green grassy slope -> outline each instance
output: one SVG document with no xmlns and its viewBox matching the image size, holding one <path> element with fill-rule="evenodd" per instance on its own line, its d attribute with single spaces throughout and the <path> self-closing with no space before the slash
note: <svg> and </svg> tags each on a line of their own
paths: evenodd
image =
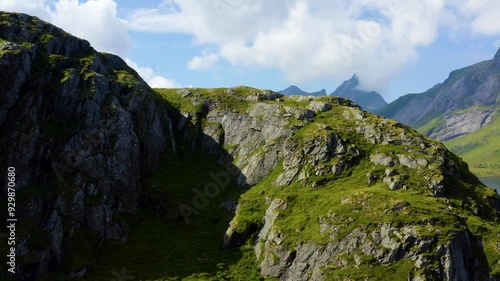
<svg viewBox="0 0 500 281">
<path fill-rule="evenodd" d="M 378 229 L 382 223 L 390 223 L 400 227 L 406 224 L 417 224 L 418 236 L 431 236 L 436 238 L 436 247 L 445 244 L 454 232 L 468 230 L 483 243 L 492 274 L 500 274 L 500 253 L 497 247 L 500 229 L 494 218 L 485 215 L 478 216 L 465 206 L 470 202 L 485 207 L 486 199 L 495 192 L 483 186 L 471 177 L 469 181 L 453 179 L 444 199 L 430 195 L 427 186 L 422 185 L 422 176 L 429 176 L 434 171 L 418 171 L 399 164 L 394 168 L 404 180 L 409 190 L 390 191 L 385 183 L 380 180 L 373 184 L 367 184 L 368 171 L 381 178 L 386 168 L 369 162 L 369 155 L 375 152 L 394 154 L 401 153 L 430 160 L 435 153 L 444 151 L 441 145 L 429 138 L 425 141 L 437 145 L 433 148 L 422 149 L 419 145 L 372 144 L 353 129 L 358 121 L 341 117 L 351 108 L 337 104 L 332 110 L 319 114 L 295 134 L 294 139 L 302 146 L 312 139 L 321 139 L 325 134 L 335 133 L 360 150 L 360 162 L 337 176 L 329 175 L 328 182 L 319 188 L 313 188 L 310 184 L 315 178 L 312 166 L 303 168 L 310 170 L 311 177 L 305 181 L 297 181 L 286 187 L 279 187 L 272 184 L 282 172 L 281 164 L 268 177 L 250 189 L 238 189 L 234 180 L 216 196 L 209 200 L 209 204 L 196 215 L 190 218 L 189 225 L 171 215 L 181 203 L 193 206 L 194 188 L 203 188 L 205 184 L 211 182 L 210 172 L 222 171 L 215 158 L 200 151 L 192 152 L 178 140 L 179 150 L 177 154 L 164 154 L 161 166 L 150 181 L 147 194 L 149 207 L 140 210 L 136 216 L 126 218 L 130 226 L 130 235 L 127 241 L 104 241 L 98 250 L 86 277 L 72 279 L 83 281 L 108 281 L 123 273 L 137 280 L 151 281 L 170 280 L 271 280 L 261 277 L 253 246 L 255 236 L 249 238 L 246 244 L 239 249 L 221 250 L 222 239 L 233 215 L 218 207 L 223 201 L 234 199 L 240 204 L 240 210 L 236 219 L 236 229 L 243 230 L 253 226 L 260 227 L 267 208 L 266 198 L 281 198 L 288 201 L 288 208 L 279 215 L 276 224 L 286 238 L 283 242 L 290 248 L 305 242 L 311 242 L 323 245 L 331 241 L 326 233 L 320 233 L 319 219 L 330 213 L 353 221 L 337 221 L 339 228 L 338 239 L 359 227 L 366 227 L 367 232 Z M 414 270 L 413 261 L 404 258 L 386 266 L 371 259 L 363 260 L 359 266 L 355 266 L 354 257 L 348 255 L 344 257 L 351 265 L 341 269 L 324 268 L 328 280 L 406 280 L 409 272 Z M 197 95 L 219 101 L 221 108 L 243 111 L 253 102 L 237 100 L 233 96 L 224 94 L 227 89 L 198 89 L 193 91 Z M 415 131 L 394 121 L 367 114 L 365 121 L 383 128 L 386 132 L 405 131 L 410 139 L 423 138 Z M 158 93 L 178 110 L 186 112 L 198 112 L 200 108 L 171 90 L 162 90 Z M 287 97 L 280 104 L 295 107 L 306 107 L 309 101 L 295 102 Z M 49 281 L 68 280 L 58 272 L 39 279 Z M 464 163 L 452 154 L 446 153 L 446 159 L 464 169 Z M 236 96 L 245 96 L 256 89 L 237 87 Z M 470 175 L 466 170 L 460 171 L 465 175 Z M 487 209 L 489 216 L 495 211 Z M 277 101 L 262 101 L 269 104 Z"/>
<path fill-rule="evenodd" d="M 240 249 L 222 250 L 222 239 L 233 214 L 218 206 L 225 200 L 237 199 L 243 190 L 237 188 L 234 180 L 214 198 L 209 200 L 207 207 L 200 210 L 199 214 L 192 216 L 188 224 L 169 215 L 176 212 L 180 204 L 193 205 L 192 201 L 195 196 L 193 189 L 197 188 L 203 190 L 204 184 L 213 182 L 209 175 L 212 172 L 216 173 L 224 170 L 216 162 L 215 157 L 207 155 L 201 151 L 192 152 L 182 145 L 177 155 L 167 154 L 163 156 L 162 165 L 156 172 L 151 180 L 148 195 L 148 202 L 160 202 L 157 209 L 150 207 L 141 210 L 137 216 L 127 218 L 131 229 L 127 242 L 105 241 L 97 253 L 98 258 L 94 261 L 88 276 L 75 280 L 96 281 L 108 281 L 116 277 L 112 274 L 124 270 L 128 276 L 135 276 L 134 280 L 262 280 L 254 257 L 253 246 L 249 244 Z M 43 280 L 54 280 L 52 275 Z"/>
<path fill-rule="evenodd" d="M 463 158 L 469 165 L 472 172 L 479 176 L 500 176 L 500 110 L 497 109 L 493 116 L 493 120 L 490 124 L 471 134 L 448 141 L 443 142 L 447 147 L 447 148 Z"/>
<path fill-rule="evenodd" d="M 451 184 L 454 188 L 449 190 L 446 196 L 448 199 L 430 196 L 425 188 L 420 188 L 418 180 L 422 175 L 401 165 L 395 167 L 401 175 L 407 179 L 410 190 L 389 191 L 384 183 L 379 182 L 370 186 L 366 180 L 367 171 L 371 171 L 375 174 L 383 174 L 385 169 L 363 159 L 357 166 L 343 173 L 340 177 L 333 179 L 326 185 L 320 188 L 313 188 L 300 182 L 295 182 L 286 187 L 272 187 L 273 183 L 281 172 L 277 170 L 266 179 L 241 196 L 240 203 L 242 207 L 237 217 L 238 224 L 243 229 L 249 225 L 261 225 L 261 220 L 267 206 L 262 198 L 285 198 L 289 203 L 289 207 L 278 217 L 277 224 L 286 238 L 289 249 L 308 241 L 325 245 L 329 240 L 328 233 L 320 233 L 318 218 L 333 212 L 337 217 L 353 219 L 352 222 L 339 221 L 339 239 L 358 227 L 367 227 L 366 231 L 370 232 L 381 224 L 389 222 L 396 225 L 401 225 L 428 221 L 432 221 L 434 229 L 429 231 L 426 225 L 419 228 L 419 235 L 431 235 L 438 239 L 438 244 L 445 243 L 453 232 L 469 229 L 473 234 L 482 238 L 492 272 L 500 274 L 500 252 L 495 248 L 496 234 L 500 229 L 496 223 L 484 220 L 468 211 L 455 208 L 450 212 L 442 212 L 448 208 L 447 204 L 451 201 L 453 206 L 460 206 L 468 196 L 481 197 L 484 191 L 475 184 L 469 184 L 459 180 Z M 363 262 L 358 268 L 351 257 L 345 257 L 353 265 L 340 270 L 333 268 L 324 270 L 330 280 L 364 280 L 369 277 L 378 280 L 404 280 L 414 265 L 403 259 L 388 266 L 379 264 L 370 260 Z M 358 135 L 340 128 L 349 127 L 349 123 L 335 118 L 343 110 L 339 107 L 321 115 L 314 122 L 328 124 L 334 128 L 339 128 L 337 132 L 365 151 L 389 151 L 396 152 L 403 151 L 402 146 L 384 145 L 374 145 L 367 143 Z M 314 123 L 298 133 L 300 137 L 308 138 L 319 132 L 314 130 Z M 402 212 L 395 207 L 404 202 L 409 204 Z M 457 163 L 461 162 L 458 158 L 450 155 Z M 488 194 L 494 193 L 493 189 L 486 189 Z M 370 121 L 377 122 L 377 118 L 369 117 Z"/>
<path fill-rule="evenodd" d="M 477 182 L 465 182 L 454 178 L 444 199 L 429 195 L 428 190 L 420 181 L 424 172 L 411 169 L 401 165 L 395 167 L 408 186 L 410 190 L 389 191 L 386 184 L 381 182 L 371 185 L 367 183 L 366 174 L 370 172 L 376 175 L 383 175 L 385 167 L 374 165 L 365 157 L 375 151 L 393 153 L 407 153 L 413 151 L 415 157 L 427 157 L 436 152 L 428 149 L 421 151 L 418 146 L 377 145 L 367 142 L 362 135 L 348 128 L 356 127 L 356 120 L 348 120 L 340 118 L 349 107 L 335 106 L 332 110 L 322 113 L 295 134 L 296 141 L 301 145 L 312 139 L 321 139 L 325 134 L 332 133 L 338 134 L 360 149 L 363 159 L 355 166 L 345 171 L 340 175 L 328 179 L 328 183 L 320 188 L 312 188 L 309 182 L 317 180 L 313 175 L 306 181 L 296 181 L 289 186 L 279 187 L 272 184 L 282 172 L 282 164 L 265 179 L 241 195 L 239 200 L 240 210 L 236 218 L 235 228 L 242 233 L 251 226 L 260 227 L 267 206 L 265 198 L 282 198 L 289 202 L 288 207 L 277 219 L 276 225 L 283 233 L 287 247 L 292 248 L 305 242 L 313 242 L 321 245 L 329 242 L 328 234 L 319 232 L 319 218 L 333 212 L 338 216 L 352 219 L 352 223 L 339 222 L 340 231 L 338 239 L 359 227 L 366 226 L 368 232 L 379 227 L 380 224 L 389 222 L 398 225 L 433 221 L 432 231 L 424 223 L 419 229 L 419 235 L 430 235 L 436 237 L 439 245 L 447 242 L 451 233 L 468 229 L 483 241 L 491 269 L 495 273 L 500 272 L 500 254 L 495 247 L 498 239 L 495 235 L 500 229 L 494 221 L 487 221 L 467 210 L 460 208 L 468 198 L 480 202 L 495 192 L 491 189 L 485 189 Z M 350 266 L 341 270 L 331 269 L 324 270 L 330 280 L 363 280 L 368 277 L 378 280 L 387 279 L 404 280 L 414 265 L 403 259 L 388 266 L 369 260 L 362 263 L 360 267 Z M 368 114 L 365 121 L 382 126 L 389 132 L 398 126 L 396 121 L 386 120 Z M 180 100 L 173 90 L 163 90 L 161 94 L 173 104 L 188 110 L 193 108 L 185 103 L 186 99 Z M 299 107 L 307 106 L 307 100 L 297 104 L 285 97 L 281 104 Z M 464 165 L 462 161 L 451 153 L 446 156 L 456 164 Z M 418 133 L 408 128 L 404 128 L 412 138 L 419 138 Z M 402 212 L 395 207 L 403 202 L 409 204 Z M 199 90 L 200 94 L 205 97 L 211 96 L 206 90 Z M 211 90 L 215 92 L 218 99 L 224 97 L 217 94 L 221 89 Z M 304 168 L 310 169 L 309 174 L 314 175 L 312 166 Z M 443 212 L 449 208 L 450 201 L 453 207 L 451 211 Z M 329 131 L 321 130 L 326 124 Z M 465 169 L 462 173 L 470 175 Z M 349 261 L 353 257 L 345 257 Z M 265 101 L 271 104 L 275 101 Z"/>
</svg>

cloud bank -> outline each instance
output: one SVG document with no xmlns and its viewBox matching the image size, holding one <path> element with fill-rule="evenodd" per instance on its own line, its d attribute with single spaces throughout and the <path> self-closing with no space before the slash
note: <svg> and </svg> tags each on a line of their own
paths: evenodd
<svg viewBox="0 0 500 281">
<path fill-rule="evenodd" d="M 126 18 L 117 17 L 117 3 L 127 3 L 111 0 L 0 0 L 0 10 L 24 12 L 36 15 L 90 41 L 96 49 L 127 57 L 127 52 L 132 46 L 128 31 L 152 33 L 178 33 L 191 35 L 201 52 L 186 62 L 186 68 L 192 70 L 209 70 L 224 62 L 236 66 L 278 69 L 292 84 L 329 79 L 340 81 L 349 78 L 353 73 L 357 73 L 363 88 L 381 90 L 386 83 L 410 63 L 418 60 L 418 49 L 432 44 L 441 36 L 492 36 L 492 43 L 500 34 L 500 1 L 496 0 L 291 0 L 166 0 L 158 1 L 158 8 L 133 10 Z M 141 69 L 145 79 L 156 85 L 175 85 L 171 80 Z"/>
<path fill-rule="evenodd" d="M 199 70 L 210 69 L 222 61 L 239 66 L 252 66 L 279 69 L 290 81 L 297 83 L 328 78 L 342 80 L 357 72 L 365 88 L 378 89 L 410 62 L 418 60 L 417 49 L 431 45 L 443 31 L 460 30 L 468 33 L 492 36 L 500 34 L 500 0 L 341 0 L 337 1 L 323 0 L 293 0 L 289 1 L 271 0 L 216 0 L 212 1 L 194 0 L 163 0 L 161 8 L 136 10 L 129 17 L 131 29 L 138 31 L 160 33 L 180 33 L 191 34 L 197 44 L 217 50 L 210 53 L 203 52 L 187 63 L 188 69 Z"/>
<path fill-rule="evenodd" d="M 140 66 L 129 58 L 126 58 L 125 61 L 129 66 L 136 70 L 141 77 L 148 83 L 150 87 L 155 88 L 179 88 L 180 85 L 173 81 L 165 77 L 155 74 L 155 72 L 152 68 Z"/>
</svg>

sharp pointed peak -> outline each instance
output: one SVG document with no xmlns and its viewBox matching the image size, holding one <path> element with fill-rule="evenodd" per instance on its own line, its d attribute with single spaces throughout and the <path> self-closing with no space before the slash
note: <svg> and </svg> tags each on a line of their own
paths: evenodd
<svg viewBox="0 0 500 281">
<path fill-rule="evenodd" d="M 500 61 L 500 48 L 499 48 L 496 53 L 494 57 L 495 62 L 496 61 Z"/>
<path fill-rule="evenodd" d="M 354 81 L 359 82 L 359 78 L 357 74 L 355 72 L 349 80 L 350 81 Z"/>
</svg>

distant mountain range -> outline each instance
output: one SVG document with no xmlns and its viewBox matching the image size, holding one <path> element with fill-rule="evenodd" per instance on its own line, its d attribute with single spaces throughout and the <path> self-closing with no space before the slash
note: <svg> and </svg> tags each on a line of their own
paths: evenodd
<svg viewBox="0 0 500 281">
<path fill-rule="evenodd" d="M 383 107 L 388 104 L 379 93 L 373 91 L 369 92 L 366 92 L 358 89 L 359 85 L 359 81 L 357 76 L 353 75 L 350 79 L 345 81 L 333 92 L 329 95 L 337 96 L 349 99 L 357 103 L 364 109 L 368 111 L 373 112 Z M 289 96 L 296 95 L 319 96 L 326 96 L 327 94 L 325 89 L 315 92 L 307 92 L 294 85 L 278 92 L 285 95 Z"/>
<path fill-rule="evenodd" d="M 492 60 L 483 61 L 468 67 L 453 71 L 445 81 L 420 94 L 410 94 L 403 96 L 376 112 L 380 115 L 397 120 L 410 125 L 422 133 L 433 138 L 444 141 L 448 148 L 462 157 L 470 164 L 473 171 L 480 175 L 500 174 L 500 87 L 500 49 Z"/>
<path fill-rule="evenodd" d="M 316 92 L 308 92 L 304 91 L 298 87 L 294 85 L 291 86 L 283 90 L 279 91 L 278 92 L 284 95 L 289 96 L 297 95 L 316 96 L 326 96 L 327 94 L 326 90 L 324 89 L 321 90 Z"/>
<path fill-rule="evenodd" d="M 420 132 L 428 136 L 444 142 L 448 148 L 462 157 L 471 165 L 471 169 L 478 175 L 500 175 L 500 49 L 492 60 L 485 61 L 451 72 L 448 78 L 443 82 L 422 93 L 407 94 L 388 104 L 379 93 L 372 91 L 363 91 L 359 89 L 359 79 L 355 74 L 348 80 L 342 83 L 331 95 L 347 98 L 359 104 L 364 109 L 388 118 L 394 119 L 411 126 Z M 309 93 L 296 86 L 292 86 L 279 92 L 285 95 L 308 95 L 323 96 L 327 94 L 325 90 Z"/>
</svg>

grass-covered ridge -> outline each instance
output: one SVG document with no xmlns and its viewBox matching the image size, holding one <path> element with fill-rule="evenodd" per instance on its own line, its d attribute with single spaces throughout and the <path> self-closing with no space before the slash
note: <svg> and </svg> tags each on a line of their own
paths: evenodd
<svg viewBox="0 0 500 281">
<path fill-rule="evenodd" d="M 278 198 L 288 202 L 288 207 L 280 213 L 275 225 L 286 238 L 284 242 L 289 248 L 311 241 L 318 244 L 335 243 L 353 230 L 361 228 L 368 232 L 376 230 L 381 224 L 388 223 L 398 226 L 413 225 L 418 229 L 418 235 L 422 237 L 434 237 L 435 247 L 448 243 L 455 232 L 469 231 L 484 243 L 491 271 L 495 273 L 500 271 L 497 265 L 500 260 L 500 253 L 490 245 L 500 242 L 494 233 L 500 230 L 497 219 L 486 198 L 495 197 L 495 191 L 485 187 L 470 174 L 464 162 L 447 151 L 442 144 L 424 137 L 417 132 L 394 121 L 385 119 L 366 113 L 362 113 L 347 106 L 336 104 L 332 110 L 317 114 L 313 120 L 302 125 L 292 138 L 296 139 L 300 149 L 315 139 L 321 139 L 325 133 L 333 133 L 346 140 L 356 153 L 356 164 L 344 170 L 340 175 L 324 177 L 315 175 L 315 165 L 305 165 L 301 168 L 310 176 L 303 180 L 295 180 L 290 186 L 278 187 L 274 183 L 283 171 L 281 165 L 266 178 L 240 196 L 240 207 L 233 226 L 236 231 L 243 232 L 252 227 L 263 227 L 262 219 L 271 199 Z M 159 90 L 163 97 L 183 112 L 201 113 L 196 107 L 200 99 L 216 103 L 215 110 L 232 110 L 231 101 L 220 96 L 229 90 L 223 89 L 210 90 L 200 89 L 189 89 L 190 95 L 182 94 L 182 90 Z M 370 162 L 370 155 L 381 153 L 395 157 L 400 155 L 427 161 L 427 167 L 413 168 L 399 164 L 392 167 L 406 187 L 393 192 L 382 179 L 388 168 Z M 370 274 L 360 273 L 355 267 L 327 270 L 332 278 L 351 276 L 364 277 L 383 276 L 388 267 L 369 260 L 363 266 L 370 267 Z M 427 179 L 440 178 L 439 170 L 457 167 L 460 178 L 449 176 L 444 197 L 437 197 L 430 194 Z M 306 109 L 311 101 L 284 97 L 276 100 L 244 101 L 247 108 L 259 102 Z M 345 219 L 337 222 L 342 229 L 333 240 L 328 233 L 320 231 L 319 221 L 329 214 Z M 379 134 L 389 139 L 388 143 L 371 143 L 366 136 L 370 134 L 358 128 L 374 127 L 374 138 Z M 394 265 L 393 278 L 405 278 L 410 265 L 402 261 Z M 367 173 L 379 179 L 374 183 L 367 182 Z M 319 182 L 327 178 L 326 184 L 314 188 L 312 182 Z M 331 102 L 329 96 L 314 100 Z M 238 112 L 245 114 L 244 108 L 238 106 Z M 213 100 L 209 93 L 217 92 Z M 401 138 L 407 138 L 407 142 L 401 142 Z M 226 144 L 227 148 L 238 144 Z M 438 164 L 441 158 L 446 163 Z M 406 268 L 403 275 L 401 268 Z"/>
<path fill-rule="evenodd" d="M 222 88 L 204 89 L 192 88 L 194 89 L 158 89 L 157 92 L 179 111 L 189 113 L 195 113 L 201 111 L 199 100 L 210 98 L 214 103 L 218 103 L 220 105 L 220 109 L 230 109 L 236 111 L 244 111 L 248 105 L 247 97 L 257 93 L 256 90 L 248 87 L 241 86 L 229 89 Z M 194 102 L 189 98 L 185 98 L 182 96 L 194 98 Z"/>
</svg>

